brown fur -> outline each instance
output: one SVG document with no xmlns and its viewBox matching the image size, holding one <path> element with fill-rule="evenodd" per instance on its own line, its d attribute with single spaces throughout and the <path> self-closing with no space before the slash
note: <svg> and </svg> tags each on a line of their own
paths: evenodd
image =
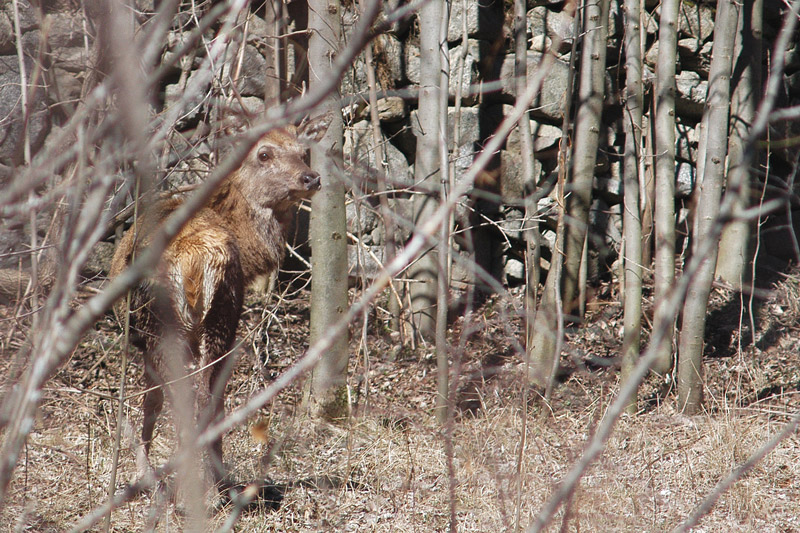
<svg viewBox="0 0 800 533">
<path fill-rule="evenodd" d="M 239 168 L 224 180 L 206 206 L 189 221 L 167 248 L 155 275 L 132 291 L 131 339 L 144 353 L 146 388 L 167 383 L 222 358 L 232 347 L 242 308 L 245 286 L 258 277 L 268 275 L 279 267 L 285 249 L 285 232 L 296 204 L 303 199 L 311 197 L 319 187 L 319 175 L 304 163 L 305 142 L 318 141 L 327 128 L 327 119 L 321 118 L 296 127 L 276 129 L 265 134 L 253 148 Z M 224 390 L 231 364 L 212 364 L 183 382 L 183 387 L 190 386 L 194 397 L 193 424 L 184 424 L 196 432 L 222 415 Z M 181 205 L 181 199 L 173 198 L 156 203 L 122 238 L 113 257 L 110 274 L 115 277 L 130 264 L 135 251 L 147 245 L 149 236 L 168 215 Z M 157 418 L 163 406 L 163 388 L 155 388 L 144 395 L 142 439 L 148 453 Z M 204 455 L 205 478 L 217 485 L 223 479 L 222 442 L 218 438 Z M 166 388 L 167 392 L 183 396 L 188 389 L 177 386 Z M 173 335 L 179 343 L 162 342 L 166 334 Z M 191 438 L 191 432 L 184 431 L 178 438 Z"/>
</svg>

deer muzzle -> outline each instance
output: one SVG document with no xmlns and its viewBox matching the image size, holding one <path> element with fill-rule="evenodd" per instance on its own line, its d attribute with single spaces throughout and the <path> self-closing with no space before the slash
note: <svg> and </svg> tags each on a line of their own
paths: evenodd
<svg viewBox="0 0 800 533">
<path fill-rule="evenodd" d="M 321 187 L 321 179 L 318 173 L 310 171 L 303 174 L 302 179 L 303 185 L 307 191 L 318 191 Z"/>
</svg>

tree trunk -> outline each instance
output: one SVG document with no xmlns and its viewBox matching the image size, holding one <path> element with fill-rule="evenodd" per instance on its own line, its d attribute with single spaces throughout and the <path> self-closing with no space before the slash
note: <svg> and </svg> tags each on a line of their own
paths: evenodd
<svg viewBox="0 0 800 533">
<path fill-rule="evenodd" d="M 436 417 L 440 424 L 445 424 L 448 416 L 449 380 L 449 358 L 447 336 L 447 319 L 450 293 L 449 262 L 449 253 L 451 236 L 450 217 L 440 226 L 438 247 L 438 272 L 435 341 L 437 365 L 437 394 L 435 404 Z M 438 118 L 439 122 L 440 196 L 442 202 L 446 201 L 449 187 L 454 180 L 449 179 L 447 124 L 450 68 L 446 38 L 449 20 L 449 9 L 443 8 L 440 15 L 439 42 L 438 50 L 441 63 L 439 89 L 439 109 Z"/>
<path fill-rule="evenodd" d="M 525 318 L 526 332 L 526 346 L 533 346 L 533 329 L 540 276 L 540 237 L 538 223 L 535 219 L 537 208 L 534 194 L 536 182 L 534 174 L 534 147 L 529 115 L 525 112 L 518 123 L 523 175 L 523 183 L 526 188 L 524 221 L 526 250 L 525 254 L 526 276 Z M 522 0 L 515 0 L 514 5 L 515 73 L 518 94 L 523 94 L 527 84 L 527 28 L 526 19 L 527 15 L 526 2 Z"/>
<path fill-rule="evenodd" d="M 373 43 L 366 47 L 365 51 L 366 69 L 369 88 L 370 117 L 375 154 L 377 186 L 377 193 L 379 197 L 380 213 L 383 223 L 385 241 L 384 264 L 390 263 L 396 255 L 395 226 L 394 215 L 389 204 L 388 191 L 385 172 L 387 168 L 383 149 L 377 100 L 377 84 L 372 49 Z M 389 315 L 387 326 L 390 333 L 399 337 L 400 346 L 405 345 L 401 322 L 402 304 L 399 294 L 399 284 L 390 283 L 387 292 L 387 308 Z"/>
<path fill-rule="evenodd" d="M 585 6 L 584 30 L 578 96 L 579 106 L 576 114 L 573 153 L 573 170 L 567 206 L 568 220 L 566 231 L 562 297 L 565 312 L 569 313 L 578 307 L 576 299 L 578 293 L 579 273 L 584 242 L 586 238 L 589 212 L 592 199 L 592 187 L 600 134 L 605 78 L 609 0 L 589 0 Z"/>
<path fill-rule="evenodd" d="M 731 100 L 731 131 L 728 143 L 728 169 L 741 163 L 744 145 L 754 118 L 758 98 L 761 91 L 761 58 L 762 0 L 749 0 L 743 3 L 743 10 L 739 18 L 736 45 L 734 55 L 736 59 L 732 82 L 734 88 Z M 720 241 L 719 254 L 715 275 L 738 289 L 742 288 L 747 278 L 747 268 L 750 260 L 749 239 L 751 231 L 751 223 L 744 220 L 735 220 L 724 228 Z M 750 189 L 749 183 L 745 183 L 737 198 L 737 211 L 747 208 Z"/>
<path fill-rule="evenodd" d="M 557 192 L 558 218 L 555 241 L 549 270 L 543 286 L 542 294 L 535 314 L 526 318 L 534 323 L 528 325 L 526 352 L 527 360 L 532 372 L 528 377 L 530 382 L 540 388 L 545 388 L 545 396 L 549 398 L 560 357 L 559 341 L 563 330 L 563 313 L 561 295 L 561 287 L 565 231 L 565 186 L 570 157 L 568 133 L 571 122 L 571 109 L 575 83 L 575 66 L 578 55 L 577 48 L 582 28 L 581 19 L 582 9 L 577 9 L 577 3 L 567 2 L 564 12 L 573 16 L 573 41 L 568 72 L 569 78 L 566 85 L 569 94 L 565 95 L 563 114 L 562 135 L 558 156 L 558 173 Z"/>
<path fill-rule="evenodd" d="M 705 162 L 695 221 L 695 229 L 693 237 L 693 253 L 697 250 L 699 241 L 705 238 L 716 218 L 719 210 L 727 149 L 728 124 L 730 105 L 730 82 L 732 66 L 732 59 L 738 14 L 736 6 L 729 0 L 719 0 L 715 25 L 713 55 L 709 78 L 708 98 L 706 103 L 705 116 L 707 125 L 705 151 Z M 718 255 L 715 249 L 702 264 L 691 283 L 684 308 L 680 339 L 678 371 L 678 396 L 680 409 L 689 414 L 697 413 L 701 409 L 702 395 L 702 364 L 703 344 L 708 300 Z"/>
<path fill-rule="evenodd" d="M 345 185 L 339 178 L 341 171 L 335 168 L 336 163 L 342 161 L 343 127 L 339 105 L 335 98 L 330 98 L 319 108 L 331 114 L 332 120 L 325 136 L 312 151 L 312 166 L 322 174 L 322 189 L 313 197 L 310 230 L 310 239 L 312 250 L 312 283 L 310 325 L 310 340 L 312 344 L 327 333 L 332 325 L 340 319 L 348 308 L 348 285 L 347 240 L 345 210 Z M 346 385 L 348 358 L 348 339 L 344 336 L 337 340 L 313 371 L 307 396 L 311 412 L 328 420 L 342 420 L 349 416 L 349 406 Z M 309 27 L 311 31 L 308 50 L 310 86 L 330 73 L 330 63 L 340 39 L 340 22 L 338 10 L 325 0 L 313 0 L 309 5 Z"/>
<path fill-rule="evenodd" d="M 415 167 L 415 183 L 417 191 L 413 201 L 413 222 L 415 226 L 430 217 L 437 207 L 440 175 L 439 144 L 440 127 L 439 122 L 440 105 L 439 98 L 440 70 L 441 66 L 439 30 L 443 6 L 443 0 L 430 0 L 421 6 L 418 17 L 420 29 L 420 81 Z M 424 339 L 433 340 L 435 333 L 437 288 L 438 255 L 435 249 L 430 249 L 409 269 L 412 316 L 416 330 Z"/>
<path fill-rule="evenodd" d="M 662 305 L 673 283 L 675 272 L 675 108 L 678 16 L 680 0 L 664 0 L 662 4 L 659 31 L 659 45 L 656 75 L 656 102 L 655 125 L 656 161 L 655 225 L 654 299 L 656 306 Z M 664 343 L 651 369 L 658 374 L 666 374 L 672 367 L 672 344 Z"/>
<path fill-rule="evenodd" d="M 282 61 L 284 47 L 279 37 L 282 33 L 282 14 L 283 4 L 281 0 L 268 0 L 265 4 L 265 23 L 271 33 L 268 37 L 263 53 L 265 61 L 265 92 L 264 97 L 265 111 L 271 107 L 279 104 L 281 100 L 282 82 L 285 78 L 285 61 Z"/>
<path fill-rule="evenodd" d="M 646 268 L 653 261 L 653 245 L 655 237 L 654 225 L 655 209 L 655 149 L 654 145 L 655 139 L 654 126 L 650 113 L 642 116 L 641 134 L 642 138 L 640 143 L 643 151 L 640 157 L 640 194 L 644 195 L 640 200 L 640 207 L 642 231 L 642 257 L 641 264 Z"/>
<path fill-rule="evenodd" d="M 621 383 L 628 380 L 639 356 L 642 304 L 642 227 L 639 192 L 639 173 L 641 157 L 641 135 L 643 100 L 641 39 L 640 34 L 641 0 L 625 0 L 625 14 L 626 96 L 623 117 L 625 137 L 624 174 L 624 199 L 623 226 L 625 243 L 624 248 L 624 331 L 621 374 Z M 637 398 L 635 393 L 625 409 L 630 414 L 635 414 L 637 409 Z"/>
</svg>

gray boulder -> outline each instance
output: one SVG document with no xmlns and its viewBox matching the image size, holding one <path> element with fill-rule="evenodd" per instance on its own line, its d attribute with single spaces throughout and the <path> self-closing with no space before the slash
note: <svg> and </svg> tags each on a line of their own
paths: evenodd
<svg viewBox="0 0 800 533">
<path fill-rule="evenodd" d="M 538 96 L 531 105 L 531 118 L 545 119 L 547 121 L 561 121 L 563 112 L 564 98 L 567 92 L 567 85 L 569 66 L 565 61 L 555 60 L 552 64 L 548 73 L 544 78 L 542 87 Z M 502 94 L 516 98 L 516 81 L 514 75 L 514 55 L 508 55 L 503 62 L 499 78 L 502 86 Z M 529 83 L 533 81 L 534 76 L 538 73 L 538 67 L 542 57 L 541 52 L 529 51 L 527 55 L 527 79 Z"/>
<path fill-rule="evenodd" d="M 560 45 L 557 51 L 561 53 L 567 52 L 571 49 L 573 38 L 574 18 L 569 16 L 561 10 L 551 10 L 544 6 L 537 6 L 528 12 L 527 19 L 527 24 L 528 30 L 533 37 L 545 35 L 550 42 L 559 41 Z"/>
<path fill-rule="evenodd" d="M 370 188 L 374 188 L 377 181 L 378 168 L 382 170 L 387 181 L 387 186 L 395 188 L 404 188 L 410 186 L 413 182 L 413 177 L 408 162 L 403 154 L 381 133 L 381 146 L 383 150 L 385 165 L 376 161 L 372 127 L 369 121 L 363 120 L 347 128 L 343 150 L 345 163 L 350 169 L 349 173 L 355 180 L 368 183 Z"/>
<path fill-rule="evenodd" d="M 679 115 L 685 115 L 689 117 L 698 118 L 702 117 L 708 86 L 707 80 L 703 80 L 696 72 L 685 70 L 676 76 L 676 86 L 677 90 L 676 99 L 676 110 Z"/>
<path fill-rule="evenodd" d="M 11 166 L 22 163 L 24 135 L 19 63 L 16 56 L 0 56 L 0 125 L 0 164 Z M 42 145 L 50 127 L 51 118 L 42 91 L 29 91 L 28 96 L 33 98 L 30 103 L 32 111 L 28 121 L 27 132 L 30 140 L 32 153 L 36 152 Z M 32 61 L 27 61 L 26 68 L 28 73 L 32 72 Z"/>
<path fill-rule="evenodd" d="M 503 21 L 502 4 L 501 0 L 487 0 L 479 2 L 475 1 L 461 2 L 453 2 L 449 19 L 447 39 L 449 43 L 462 39 L 464 25 L 466 24 L 466 30 L 469 38 L 494 40 L 502 29 Z M 466 12 L 463 8 L 466 3 Z"/>
<path fill-rule="evenodd" d="M 463 45 L 459 44 L 448 51 L 449 63 L 450 68 L 448 89 L 450 98 L 455 97 L 457 87 L 460 79 L 462 99 L 469 103 L 475 100 L 475 96 L 469 96 L 470 85 L 479 82 L 479 70 L 481 58 L 488 54 L 489 42 L 472 40 L 468 41 L 466 56 L 463 56 Z M 405 53 L 406 75 L 409 81 L 418 86 L 420 82 L 420 53 L 418 45 L 409 43 L 406 47 Z M 463 75 L 460 67 L 463 60 Z"/>
</svg>

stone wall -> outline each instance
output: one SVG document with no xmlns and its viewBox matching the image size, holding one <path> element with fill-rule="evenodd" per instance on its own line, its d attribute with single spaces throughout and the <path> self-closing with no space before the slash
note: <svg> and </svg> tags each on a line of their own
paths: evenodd
<svg viewBox="0 0 800 533">
<path fill-rule="evenodd" d="M 539 190 L 541 226 L 547 244 L 553 240 L 554 218 L 552 183 L 558 170 L 556 155 L 561 138 L 573 31 L 571 18 L 562 13 L 563 2 L 529 2 L 527 19 L 530 49 L 527 56 L 529 77 L 536 69 L 544 47 L 560 40 L 559 54 L 531 111 L 536 160 L 534 181 L 526 182 L 521 170 L 519 134 L 514 130 L 493 163 L 458 209 L 456 219 L 459 230 L 475 224 L 482 228 L 474 233 L 475 246 L 487 251 L 482 264 L 509 285 L 523 281 L 521 224 L 523 196 Z M 367 105 L 367 79 L 363 57 L 349 70 L 340 90 L 347 127 L 344 149 L 343 175 L 352 179 L 352 200 L 348 207 L 349 230 L 360 238 L 365 255 L 352 245 L 352 273 L 360 263 L 368 275 L 376 270 L 385 243 L 375 190 L 375 174 L 380 168 L 396 191 L 389 200 L 400 221 L 410 221 L 416 122 L 416 92 L 420 62 L 416 22 L 413 17 L 393 24 L 390 30 L 376 39 L 374 48 L 382 98 L 378 101 L 384 161 L 376 161 Z M 94 46 L 97 2 L 77 3 L 55 0 L 43 4 L 40 14 L 25 0 L 19 0 L 21 43 L 16 42 L 12 1 L 0 2 L 0 179 L 4 183 L 23 159 L 23 123 L 18 46 L 24 51 L 27 77 L 39 86 L 29 97 L 28 133 L 34 155 L 42 147 L 51 131 L 71 116 L 90 83 L 98 56 Z M 455 131 L 456 97 L 460 94 L 458 145 L 453 152 L 455 179 L 459 180 L 515 100 L 510 3 L 468 0 L 453 3 L 448 34 L 450 69 L 448 131 Z M 218 77 L 206 83 L 188 111 L 178 120 L 165 186 L 181 185 L 188 176 L 201 176 L 207 166 L 185 158 L 187 150 L 207 158 L 210 148 L 190 148 L 185 139 L 217 116 L 214 107 L 244 105 L 252 111 L 263 109 L 265 50 L 273 40 L 256 4 L 230 37 L 234 48 Z M 617 256 L 621 237 L 621 156 L 623 144 L 619 90 L 624 84 L 621 10 L 614 2 L 610 14 L 604 143 L 598 154 L 592 222 L 593 276 L 603 276 Z M 714 4 L 685 2 L 681 9 L 678 51 L 676 201 L 687 199 L 694 188 L 698 131 L 707 89 L 715 13 Z M 206 52 L 198 45 L 191 64 L 177 65 L 163 80 L 152 100 L 152 113 L 160 113 L 180 99 Z M 646 107 L 652 106 L 652 86 L 658 47 L 658 5 L 651 5 L 646 12 Z M 800 98 L 800 55 L 796 38 L 786 54 L 788 62 L 781 105 L 794 105 Z M 179 13 L 161 53 L 162 60 L 170 57 L 187 38 L 194 22 L 188 13 Z M 770 49 L 780 21 L 781 5 L 766 3 L 764 52 Z M 770 159 L 771 171 L 778 179 L 792 168 L 794 150 L 775 151 Z M 151 17 L 152 5 L 143 0 L 136 3 L 138 25 Z M 0 255 L 18 248 L 19 238 L 6 236 L 0 239 Z M 783 124 L 775 137 L 790 137 L 797 124 Z M 356 18 L 349 3 L 342 16 L 347 29 Z M 402 242 L 413 228 L 400 222 L 396 238 Z M 289 54 L 289 67 L 300 61 L 295 48 Z M 456 279 L 467 280 L 467 274 L 456 268 Z M 6 230 L 22 231 L 19 225 L 8 224 Z M 205 36 L 213 39 L 214 27 Z"/>
</svg>

